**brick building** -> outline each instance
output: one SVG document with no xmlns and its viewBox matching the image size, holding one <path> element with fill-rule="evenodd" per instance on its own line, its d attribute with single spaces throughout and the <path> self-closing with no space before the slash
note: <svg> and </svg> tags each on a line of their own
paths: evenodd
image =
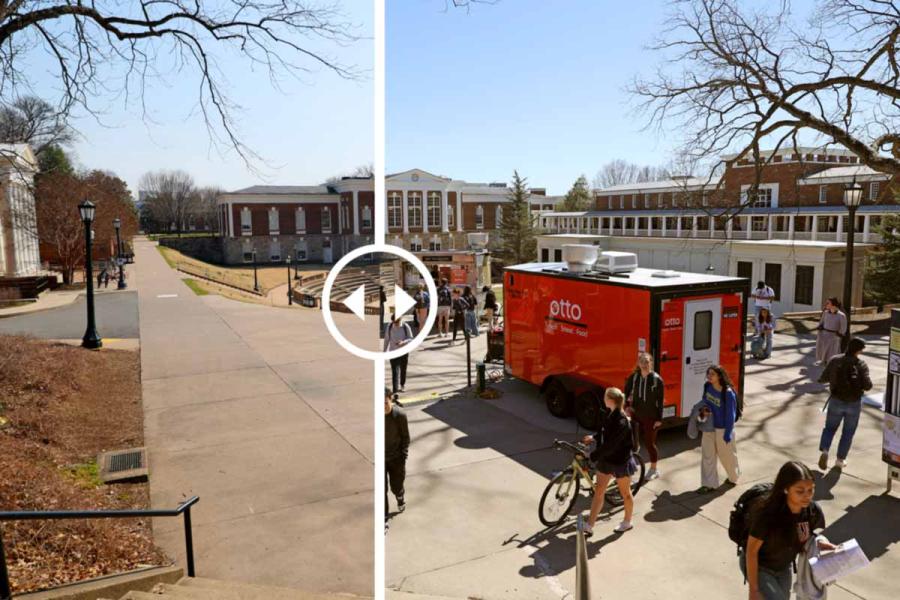
<svg viewBox="0 0 900 600">
<path fill-rule="evenodd" d="M 503 206 L 509 202 L 510 190 L 506 183 L 473 183 L 435 175 L 419 169 L 386 175 L 386 220 L 385 224 L 386 242 L 413 251 L 437 251 L 466 248 L 467 242 L 466 234 L 472 232 L 488 232 L 488 247 L 493 246 L 498 240 L 497 231 L 502 218 Z M 530 188 L 531 209 L 535 216 L 544 211 L 552 211 L 563 197 L 547 196 L 544 188 Z"/>
<path fill-rule="evenodd" d="M 287 257 L 302 262 L 331 264 L 353 249 L 373 242 L 374 229 L 374 202 L 373 179 L 369 177 L 345 177 L 332 184 L 313 186 L 255 186 L 223 194 L 217 200 L 218 225 L 222 241 L 223 258 L 227 265 L 253 261 L 254 251 L 258 262 L 283 262 Z"/>
</svg>

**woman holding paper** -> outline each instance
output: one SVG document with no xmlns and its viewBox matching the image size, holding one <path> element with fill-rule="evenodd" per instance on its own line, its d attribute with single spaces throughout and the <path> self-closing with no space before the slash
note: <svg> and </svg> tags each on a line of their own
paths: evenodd
<svg viewBox="0 0 900 600">
<path fill-rule="evenodd" d="M 792 586 L 792 564 L 814 531 L 824 529 L 825 521 L 821 508 L 812 500 L 815 486 L 812 472 L 802 463 L 790 460 L 781 467 L 771 490 L 761 497 L 751 513 L 750 531 L 745 550 L 740 556 L 740 566 L 750 587 L 749 600 L 789 600 Z M 818 546 L 822 550 L 833 550 L 835 546 L 821 539 Z"/>
</svg>

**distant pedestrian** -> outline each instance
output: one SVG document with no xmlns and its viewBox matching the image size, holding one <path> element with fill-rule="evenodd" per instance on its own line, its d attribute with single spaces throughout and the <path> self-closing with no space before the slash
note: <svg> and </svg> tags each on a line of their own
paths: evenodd
<svg viewBox="0 0 900 600">
<path fill-rule="evenodd" d="M 456 340 L 458 330 L 467 331 L 465 325 L 465 316 L 468 305 L 467 300 L 462 295 L 459 289 L 454 289 L 452 293 L 453 328 L 453 333 L 451 343 L 455 342 Z"/>
<path fill-rule="evenodd" d="M 425 327 L 428 312 L 430 304 L 430 296 L 424 283 L 419 283 L 418 288 L 413 297 L 415 304 L 415 311 L 418 331 Z"/>
<path fill-rule="evenodd" d="M 826 364 L 835 356 L 842 352 L 841 344 L 847 332 L 847 319 L 840 302 L 835 296 L 827 299 L 817 330 L 816 353 L 816 361 L 822 364 Z"/>
<path fill-rule="evenodd" d="M 437 290 L 437 321 L 439 337 L 444 337 L 449 334 L 449 320 L 452 307 L 452 295 L 446 277 L 440 280 L 440 285 Z"/>
<path fill-rule="evenodd" d="M 604 504 L 604 498 L 610 479 L 614 478 L 624 502 L 624 520 L 613 530 L 619 534 L 632 529 L 633 499 L 631 488 L 631 478 L 638 469 L 632 454 L 633 443 L 631 423 L 623 411 L 626 396 L 618 388 L 612 387 L 606 389 L 604 396 L 604 403 L 609 412 L 602 422 L 599 435 L 589 435 L 584 437 L 582 442 L 587 444 L 597 441 L 598 446 L 590 455 L 591 460 L 598 464 L 595 488 L 588 520 L 584 530 L 585 535 L 589 537 L 593 532 L 593 527 Z"/>
<path fill-rule="evenodd" d="M 792 587 L 792 565 L 815 532 L 823 530 L 826 524 L 823 511 L 813 499 L 815 485 L 814 476 L 808 467 L 798 461 L 791 461 L 784 464 L 779 471 L 773 484 L 765 484 L 762 489 L 771 485 L 769 490 L 758 495 L 744 509 L 748 513 L 749 527 L 745 545 L 739 548 L 739 564 L 749 586 L 749 600 L 789 600 Z M 832 550 L 837 547 L 823 539 L 816 541 L 820 550 Z"/>
<path fill-rule="evenodd" d="M 762 308 L 769 309 L 771 312 L 773 302 L 775 298 L 775 291 L 763 281 L 761 280 L 757 282 L 757 286 L 751 295 L 754 298 L 755 314 L 757 321 Z"/>
<path fill-rule="evenodd" d="M 844 468 L 858 424 L 861 412 L 861 400 L 864 393 L 873 387 L 867 364 L 859 357 L 865 347 L 865 343 L 862 339 L 854 337 L 849 342 L 846 354 L 833 357 L 827 364 L 818 382 L 829 384 L 830 394 L 826 404 L 826 419 L 820 441 L 820 455 L 818 463 L 821 470 L 827 469 L 830 446 L 838 427 L 843 423 L 840 440 L 838 446 L 836 468 L 840 469 Z"/>
<path fill-rule="evenodd" d="M 103 287 L 108 289 L 110 278 L 110 273 L 108 269 L 104 268 L 102 272 Z"/>
<path fill-rule="evenodd" d="M 707 381 L 704 386 L 698 414 L 700 419 L 712 419 L 713 425 L 702 432 L 701 486 L 696 493 L 705 494 L 720 486 L 717 462 L 721 462 L 727 474 L 726 484 L 733 485 L 738 482 L 740 471 L 734 432 L 734 426 L 737 414 L 737 397 L 729 377 L 721 366 L 715 365 L 707 369 Z"/>
<path fill-rule="evenodd" d="M 412 332 L 408 324 L 402 323 L 400 316 L 394 313 L 392 319 L 385 329 L 383 350 L 387 352 L 399 349 L 408 344 L 413 338 Z M 390 361 L 392 376 L 392 389 L 393 393 L 401 392 L 405 391 L 405 385 L 408 360 L 408 353 L 395 358 L 391 358 Z"/>
<path fill-rule="evenodd" d="M 98 289 L 102 287 L 103 282 L 103 278 L 106 271 L 105 268 L 99 271 L 97 275 L 97 287 Z"/>
<path fill-rule="evenodd" d="M 640 430 L 642 442 L 649 455 L 651 464 L 646 476 L 647 481 L 660 477 L 657 466 L 659 456 L 656 441 L 658 431 L 662 424 L 662 414 L 664 402 L 664 383 L 661 377 L 653 371 L 653 359 L 649 353 L 643 352 L 638 355 L 638 361 L 633 372 L 626 380 L 624 390 L 626 398 L 626 405 L 631 410 Z"/>
<path fill-rule="evenodd" d="M 760 353 L 756 358 L 766 359 L 770 357 L 772 352 L 774 332 L 775 332 L 775 320 L 768 308 L 762 308 L 759 312 L 756 318 L 755 328 L 760 347 Z"/>
<path fill-rule="evenodd" d="M 491 330 L 495 327 L 499 310 L 499 305 L 497 302 L 496 296 L 491 287 L 486 285 L 481 290 L 485 293 L 484 306 L 484 313 L 487 320 L 489 330 Z"/>
<path fill-rule="evenodd" d="M 477 309 L 478 301 L 476 296 L 474 295 L 470 286 L 465 286 L 462 296 L 466 301 L 467 306 L 465 312 L 464 322 L 470 337 L 477 337 L 479 333 L 477 318 Z"/>
<path fill-rule="evenodd" d="M 396 499 L 398 512 L 402 512 L 406 509 L 405 492 L 405 485 L 406 464 L 410 442 L 407 417 L 402 409 L 395 405 L 393 393 L 385 387 L 385 397 L 384 401 L 385 411 L 385 518 L 389 516 L 388 489 L 392 492 Z"/>
</svg>

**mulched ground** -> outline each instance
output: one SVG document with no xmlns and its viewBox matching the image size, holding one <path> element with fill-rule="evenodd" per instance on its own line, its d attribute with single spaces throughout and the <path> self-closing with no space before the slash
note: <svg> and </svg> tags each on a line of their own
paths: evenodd
<svg viewBox="0 0 900 600">
<path fill-rule="evenodd" d="M 97 352 L 16 336 L 0 336 L 0 510 L 63 510 L 148 508 L 150 492 L 146 483 L 103 485 L 96 476 L 96 455 L 102 451 L 128 448 L 143 445 L 139 354 L 135 352 L 103 350 Z M 8 522 L 0 524 L 13 591 L 21 593 L 147 565 L 171 564 L 153 544 L 149 520 L 128 519 L 122 520 Z"/>
</svg>

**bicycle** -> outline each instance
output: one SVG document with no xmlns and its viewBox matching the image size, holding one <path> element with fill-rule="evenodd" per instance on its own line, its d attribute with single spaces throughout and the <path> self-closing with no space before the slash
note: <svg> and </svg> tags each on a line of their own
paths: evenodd
<svg viewBox="0 0 900 600">
<path fill-rule="evenodd" d="M 582 478 L 585 482 L 588 497 L 592 499 L 594 492 L 594 478 L 596 470 L 589 457 L 588 448 L 583 444 L 554 440 L 553 447 L 558 450 L 567 449 L 573 452 L 574 456 L 571 465 L 562 471 L 555 473 L 542 494 L 539 505 L 539 516 L 541 523 L 548 527 L 562 523 L 572 510 L 579 496 Z M 637 452 L 631 452 L 637 468 L 632 478 L 631 491 L 634 496 L 645 482 L 645 462 Z M 621 506 L 624 502 L 615 480 L 611 479 L 605 494 L 605 499 L 611 506 Z"/>
</svg>

